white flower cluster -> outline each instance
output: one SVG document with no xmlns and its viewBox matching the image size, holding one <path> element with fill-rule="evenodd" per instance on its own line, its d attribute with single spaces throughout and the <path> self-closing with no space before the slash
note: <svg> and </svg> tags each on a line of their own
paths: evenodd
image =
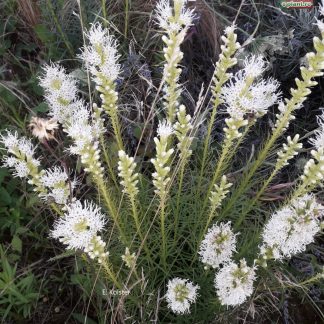
<svg viewBox="0 0 324 324">
<path fill-rule="evenodd" d="M 312 195 L 307 194 L 292 201 L 290 205 L 285 207 L 273 214 L 263 230 L 262 237 L 263 243 L 260 248 L 261 255 L 264 261 L 268 259 L 279 259 L 290 257 L 305 250 L 307 245 L 314 241 L 314 236 L 319 232 L 321 219 L 324 215 L 324 207 L 316 202 L 315 197 Z"/>
<path fill-rule="evenodd" d="M 44 68 L 45 72 L 40 84 L 44 87 L 46 98 L 50 105 L 50 114 L 62 124 L 65 132 L 73 139 L 74 145 L 69 148 L 70 154 L 81 155 L 81 161 L 85 167 L 85 171 L 88 171 L 93 174 L 102 176 L 102 168 L 99 159 L 100 153 L 98 139 L 103 130 L 102 123 L 100 116 L 101 109 L 94 105 L 94 114 L 92 115 L 89 109 L 82 100 L 77 99 L 77 93 L 76 82 L 71 76 L 66 74 L 65 69 L 57 65 L 49 65 Z"/>
<path fill-rule="evenodd" d="M 44 66 L 44 73 L 40 80 L 40 84 L 44 89 L 45 94 L 45 98 L 48 103 L 49 107 L 49 115 L 56 119 L 60 123 L 64 125 L 69 119 L 70 116 L 73 111 L 73 106 L 71 106 L 77 95 L 77 88 L 75 79 L 70 75 L 67 74 L 64 68 L 56 64 L 52 64 Z"/>
<path fill-rule="evenodd" d="M 169 149 L 168 146 L 169 137 L 173 134 L 174 131 L 170 123 L 166 121 L 161 121 L 158 127 L 157 133 L 160 138 L 155 137 L 154 141 L 156 145 L 156 158 L 150 160 L 154 166 L 156 171 L 152 174 L 153 178 L 153 183 L 156 188 L 155 193 L 161 197 L 164 197 L 166 193 L 166 188 L 170 180 L 169 174 L 170 172 L 169 162 L 174 150 L 173 148 Z"/>
<path fill-rule="evenodd" d="M 40 180 L 42 184 L 48 191 L 40 196 L 46 199 L 53 199 L 55 203 L 64 205 L 66 204 L 76 185 L 75 181 L 69 181 L 69 177 L 63 168 L 62 168 L 56 166 L 52 168 L 47 170 L 41 175 Z"/>
<path fill-rule="evenodd" d="M 167 286 L 168 290 L 165 296 L 169 307 L 174 313 L 179 314 L 184 314 L 190 312 L 190 305 L 196 301 L 197 295 L 197 291 L 199 287 L 186 279 L 174 278 L 168 282 Z"/>
<path fill-rule="evenodd" d="M 86 35 L 89 41 L 89 46 L 85 46 L 81 55 L 80 56 L 83 60 L 93 76 L 95 81 L 97 85 L 105 85 L 106 80 L 110 80 L 112 83 L 116 80 L 120 72 L 120 64 L 117 62 L 120 56 L 118 53 L 118 46 L 117 42 L 113 36 L 109 34 L 108 29 L 104 28 L 100 23 L 96 23 L 91 26 L 89 31 Z"/>
<path fill-rule="evenodd" d="M 259 117 L 261 117 L 268 112 L 268 108 L 275 104 L 279 101 L 281 94 L 278 90 L 279 84 L 276 80 L 270 78 L 266 80 L 263 79 L 255 81 L 255 79 L 263 73 L 266 65 L 265 61 L 259 56 L 252 56 L 246 60 L 244 64 L 244 69 L 239 71 L 229 83 L 222 88 L 221 93 L 221 98 L 225 105 L 228 113 L 234 119 L 242 119 L 248 115 Z"/>
<path fill-rule="evenodd" d="M 188 0 L 174 0 L 174 4 L 172 8 L 169 0 L 160 0 L 156 6 L 156 18 L 158 23 L 160 27 L 169 33 L 176 33 L 184 29 L 188 29 L 192 24 L 194 17 L 194 10 L 186 8 Z"/>
<path fill-rule="evenodd" d="M 101 166 L 100 159 L 99 138 L 103 131 L 101 119 L 95 119 L 90 122 L 91 116 L 89 109 L 85 106 L 84 102 L 79 100 L 74 103 L 75 107 L 74 111 L 70 119 L 70 124 L 66 128 L 66 133 L 73 139 L 74 145 L 69 148 L 70 154 L 80 155 L 82 164 L 85 166 L 85 171 L 102 177 L 103 167 Z"/>
<path fill-rule="evenodd" d="M 90 258 L 97 258 L 100 263 L 108 254 L 104 250 L 105 244 L 97 233 L 103 230 L 106 220 L 106 216 L 100 212 L 100 208 L 93 203 L 86 200 L 83 204 L 79 201 L 75 201 L 66 207 L 66 210 L 63 216 L 58 219 L 54 224 L 54 228 L 51 232 L 51 237 L 58 239 L 70 249 L 79 249 L 89 254 Z"/>
<path fill-rule="evenodd" d="M 215 281 L 215 286 L 217 293 L 222 305 L 235 306 L 243 303 L 253 292 L 253 283 L 256 277 L 255 272 L 255 267 L 249 267 L 243 258 L 238 266 L 234 261 L 227 264 L 216 274 Z"/>
<path fill-rule="evenodd" d="M 201 261 L 205 264 L 214 268 L 218 268 L 222 264 L 224 264 L 230 261 L 232 257 L 232 255 L 236 248 L 236 235 L 232 231 L 230 222 L 226 223 L 214 224 L 208 231 L 204 239 L 201 243 L 199 253 Z"/>
<path fill-rule="evenodd" d="M 17 177 L 24 178 L 31 176 L 36 181 L 39 176 L 38 168 L 40 164 L 40 161 L 34 157 L 35 150 L 36 148 L 28 138 L 24 137 L 19 137 L 17 132 L 13 132 L 7 131 L 7 133 L 1 135 L 1 142 L 4 146 L 9 154 L 9 155 L 4 157 L 3 161 L 5 166 L 13 169 L 13 175 Z"/>
</svg>

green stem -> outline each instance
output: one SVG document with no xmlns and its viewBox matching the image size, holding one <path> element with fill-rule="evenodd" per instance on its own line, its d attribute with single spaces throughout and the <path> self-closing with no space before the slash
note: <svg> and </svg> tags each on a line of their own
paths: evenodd
<svg viewBox="0 0 324 324">
<path fill-rule="evenodd" d="M 137 209 L 135 201 L 135 199 L 132 195 L 130 198 L 132 209 L 133 216 L 137 232 L 137 233 L 141 240 L 144 240 L 142 233 L 141 234 L 140 223 L 138 217 Z"/>
<path fill-rule="evenodd" d="M 102 0 L 101 2 L 102 10 L 102 14 L 104 19 L 103 23 L 106 28 L 108 27 L 107 24 L 107 19 L 106 4 L 106 0 Z"/>
<path fill-rule="evenodd" d="M 118 219 L 118 211 L 109 190 L 106 185 L 104 181 L 101 177 L 95 177 L 94 181 L 98 188 L 100 194 L 103 198 L 105 204 L 109 212 L 109 214 L 112 218 L 118 230 L 123 242 L 127 245 L 127 239 L 123 231 Z"/>
<path fill-rule="evenodd" d="M 131 204 L 132 208 L 132 212 L 136 228 L 137 233 L 140 239 L 141 239 L 141 243 L 143 243 L 143 247 L 151 263 L 153 263 L 152 257 L 151 256 L 151 252 L 148 248 L 145 241 L 145 238 L 142 233 L 141 229 L 141 225 L 138 217 L 137 208 L 134 197 L 130 197 Z"/>
<path fill-rule="evenodd" d="M 53 203 L 50 205 L 53 210 L 60 216 L 63 216 L 63 213 L 55 203 Z"/>
<path fill-rule="evenodd" d="M 199 180 L 197 188 L 198 192 L 199 192 L 201 185 L 203 174 L 205 170 L 207 155 L 210 142 L 211 132 L 212 134 L 212 128 L 214 124 L 216 116 L 217 110 L 214 106 L 208 126 L 207 135 L 204 144 L 203 156 L 202 163 L 200 173 Z"/>
<path fill-rule="evenodd" d="M 263 184 L 261 188 L 258 192 L 256 196 L 248 203 L 248 207 L 242 212 L 240 216 L 236 222 L 234 226 L 234 230 L 237 230 L 241 224 L 244 220 L 247 214 L 252 210 L 256 203 L 262 195 L 275 176 L 279 170 L 278 168 L 275 168 L 269 177 Z"/>
<path fill-rule="evenodd" d="M 273 134 L 270 139 L 266 142 L 266 144 L 263 149 L 259 154 L 257 159 L 252 165 L 248 172 L 237 189 L 235 190 L 227 204 L 224 208 L 222 213 L 222 217 L 230 210 L 231 210 L 238 198 L 242 196 L 245 192 L 251 185 L 250 181 L 251 179 L 254 175 L 257 170 L 261 165 L 267 157 L 270 150 L 281 133 L 281 132 L 277 127 L 275 131 Z"/>
<path fill-rule="evenodd" d="M 162 245 L 161 247 L 162 257 L 161 257 L 164 268 L 165 270 L 166 266 L 166 244 L 165 225 L 165 197 L 162 197 L 161 200 L 161 208 L 160 212 L 161 222 L 161 231 Z"/>
<path fill-rule="evenodd" d="M 105 162 L 108 167 L 109 172 L 110 176 L 116 187 L 118 187 L 117 179 L 116 178 L 115 173 L 111 164 L 111 161 L 108 154 L 105 143 L 104 137 L 101 134 L 100 139 L 100 143 L 102 148 L 103 154 L 105 161 Z"/>
<path fill-rule="evenodd" d="M 124 37 L 127 38 L 128 30 L 129 14 L 129 0 L 125 0 L 125 22 Z"/>
<path fill-rule="evenodd" d="M 111 269 L 108 261 L 106 260 L 105 259 L 102 263 L 102 265 L 105 271 L 108 276 L 108 277 L 114 284 L 117 288 L 121 289 L 122 287 L 122 286 L 119 282 L 117 278 Z"/>
<path fill-rule="evenodd" d="M 209 213 L 207 221 L 203 231 L 198 235 L 198 242 L 196 250 L 195 255 L 191 263 L 191 267 L 195 261 L 196 261 L 198 256 L 199 246 L 204 237 L 213 218 L 213 217 L 215 210 L 216 209 L 211 209 Z"/>
<path fill-rule="evenodd" d="M 203 204 L 202 213 L 202 215 L 207 206 L 208 200 L 209 202 L 210 193 L 220 176 L 220 174 L 224 167 L 224 163 L 226 160 L 228 154 L 234 140 L 226 138 L 225 143 L 223 147 L 221 155 L 217 163 L 214 174 L 207 191 L 205 199 Z"/>
<path fill-rule="evenodd" d="M 118 147 L 118 150 L 124 150 L 123 139 L 122 141 L 120 122 L 119 124 L 118 113 L 116 112 L 110 114 L 112 124 L 116 139 Z"/>
<path fill-rule="evenodd" d="M 176 245 L 177 239 L 177 234 L 179 217 L 180 201 L 184 176 L 185 167 L 185 163 L 182 163 L 180 171 L 179 185 L 177 195 L 177 204 L 175 217 L 174 224 L 174 242 Z"/>
<path fill-rule="evenodd" d="M 62 29 L 61 25 L 54 10 L 53 6 L 50 0 L 47 0 L 47 3 L 53 18 L 57 29 L 61 35 L 62 38 L 72 58 L 73 56 L 74 58 L 74 51 L 72 46 Z"/>
</svg>

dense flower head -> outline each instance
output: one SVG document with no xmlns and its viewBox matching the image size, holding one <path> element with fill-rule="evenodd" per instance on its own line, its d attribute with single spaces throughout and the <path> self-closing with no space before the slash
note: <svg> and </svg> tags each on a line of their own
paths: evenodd
<svg viewBox="0 0 324 324">
<path fill-rule="evenodd" d="M 199 254 L 202 262 L 207 265 L 216 268 L 225 263 L 229 262 L 236 247 L 236 235 L 232 231 L 230 222 L 224 223 L 215 224 L 209 229 L 202 242 L 200 247 Z"/>
<path fill-rule="evenodd" d="M 259 55 L 251 55 L 245 59 L 243 63 L 244 67 L 245 74 L 251 77 L 256 78 L 259 76 L 261 76 L 266 69 L 267 65 L 267 63 L 263 56 Z"/>
<path fill-rule="evenodd" d="M 244 259 L 241 259 L 239 265 L 233 262 L 227 264 L 216 274 L 215 281 L 215 285 L 216 291 L 222 305 L 235 306 L 243 303 L 253 292 L 253 283 L 256 277 L 255 274 L 255 267 L 249 267 Z"/>
<path fill-rule="evenodd" d="M 66 210 L 63 216 L 58 219 L 54 224 L 54 228 L 51 232 L 51 237 L 58 239 L 70 249 L 79 249 L 83 250 L 91 248 L 93 238 L 96 237 L 98 232 L 102 231 L 106 222 L 104 213 L 102 215 L 100 208 L 90 201 L 85 201 L 82 203 L 78 200 L 66 206 Z"/>
<path fill-rule="evenodd" d="M 197 291 L 199 287 L 186 279 L 174 278 L 168 282 L 167 286 L 168 290 L 165 296 L 169 307 L 174 313 L 179 314 L 184 314 L 190 312 L 190 305 L 196 301 L 197 295 Z"/>
<path fill-rule="evenodd" d="M 71 101 L 74 99 L 77 91 L 76 83 L 75 79 L 71 76 L 67 74 L 65 69 L 57 64 L 52 64 L 50 65 L 45 65 L 43 68 L 44 72 L 40 79 L 40 84 L 44 89 L 46 94 L 55 95 L 63 99 Z"/>
<path fill-rule="evenodd" d="M 159 137 L 167 138 L 169 136 L 173 134 L 174 130 L 171 124 L 171 123 L 166 120 L 164 120 L 160 122 L 158 126 L 157 133 Z"/>
<path fill-rule="evenodd" d="M 266 224 L 262 234 L 263 243 L 261 247 L 261 254 L 264 259 L 272 258 L 277 259 L 281 259 L 285 257 L 290 257 L 305 250 L 307 245 L 314 241 L 314 237 L 320 230 L 320 223 L 321 219 L 324 215 L 324 206 L 317 203 L 315 197 L 309 193 L 299 198 L 294 199 L 291 203 L 273 214 L 267 224 Z"/>
<path fill-rule="evenodd" d="M 84 47 L 83 51 L 80 57 L 84 60 L 86 66 L 90 71 L 94 78 L 97 84 L 103 84 L 104 80 L 108 80 L 112 82 L 116 80 L 120 72 L 120 65 L 118 62 L 120 56 L 118 53 L 118 44 L 115 38 L 111 35 L 109 33 L 108 29 L 104 28 L 99 22 L 92 25 L 86 36 L 88 39 L 90 44 Z"/>
<path fill-rule="evenodd" d="M 76 183 L 75 181 L 69 181 L 69 177 L 63 168 L 62 168 L 56 166 L 52 168 L 45 171 L 40 178 L 40 180 L 44 187 L 48 189 L 47 193 L 42 196 L 46 199 L 52 199 L 58 204 L 66 204 L 69 197 L 71 193 L 75 187 Z"/>
<path fill-rule="evenodd" d="M 35 147 L 30 140 L 25 137 L 19 137 L 17 131 L 13 132 L 7 131 L 7 133 L 1 135 L 1 141 L 9 153 L 16 154 L 22 154 L 29 157 L 33 156 L 34 152 L 36 148 Z"/>
<path fill-rule="evenodd" d="M 28 176 L 30 173 L 27 163 L 16 158 L 11 156 L 7 157 L 6 156 L 3 160 L 3 166 L 14 169 L 12 170 L 13 174 L 15 177 L 24 178 L 28 177 Z"/>
<path fill-rule="evenodd" d="M 318 121 L 319 127 L 320 128 L 315 131 L 315 137 L 310 139 L 309 141 L 317 150 L 322 149 L 324 149 L 324 112 L 322 115 L 318 117 Z"/>
<path fill-rule="evenodd" d="M 17 132 L 13 132 L 7 131 L 6 134 L 2 134 L 0 138 L 0 142 L 2 143 L 9 154 L 8 156 L 4 156 L 3 161 L 5 166 L 13 169 L 14 176 L 22 178 L 28 177 L 29 175 L 37 169 L 40 164 L 40 161 L 34 157 L 35 150 L 36 148 L 28 138 L 24 137 L 19 137 Z"/>
<path fill-rule="evenodd" d="M 156 16 L 157 22 L 161 28 L 168 32 L 168 33 L 173 32 L 178 32 L 191 26 L 194 18 L 194 10 L 186 8 L 188 1 L 186 0 L 174 0 L 174 6 L 172 7 L 169 0 L 160 0 L 156 7 Z"/>
<path fill-rule="evenodd" d="M 63 124 L 68 118 L 71 110 L 70 105 L 75 99 L 77 95 L 77 90 L 76 81 L 71 75 L 67 74 L 64 68 L 56 64 L 49 65 L 44 65 L 44 73 L 40 79 L 40 85 L 44 88 L 45 94 L 45 98 L 49 105 L 49 115 L 56 119 L 59 122 Z"/>
<path fill-rule="evenodd" d="M 241 119 L 249 114 L 256 115 L 256 117 L 260 117 L 267 113 L 268 108 L 275 104 L 279 101 L 281 94 L 278 90 L 279 84 L 276 80 L 270 78 L 266 80 L 262 79 L 249 84 L 247 81 L 247 74 L 241 69 L 227 85 L 223 86 L 221 93 L 221 97 L 226 107 L 226 109 L 232 118 Z"/>
<path fill-rule="evenodd" d="M 103 131 L 101 120 L 90 121 L 91 114 L 88 108 L 83 101 L 79 100 L 74 103 L 73 115 L 71 115 L 70 122 L 65 131 L 67 132 L 70 137 L 74 140 L 74 146 L 70 147 L 70 152 L 73 154 L 81 155 L 88 146 L 97 141 L 98 138 Z"/>
</svg>

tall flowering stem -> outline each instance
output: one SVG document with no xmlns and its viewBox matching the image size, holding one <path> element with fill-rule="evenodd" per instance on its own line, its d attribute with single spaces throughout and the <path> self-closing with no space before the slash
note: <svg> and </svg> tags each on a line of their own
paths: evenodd
<svg viewBox="0 0 324 324">
<path fill-rule="evenodd" d="M 208 229 L 213 219 L 215 218 L 217 209 L 220 207 L 223 201 L 226 197 L 228 194 L 230 190 L 229 190 L 232 185 L 232 183 L 228 182 L 227 177 L 223 175 L 219 184 L 215 184 L 214 187 L 210 193 L 209 199 L 210 203 L 210 209 L 208 213 L 207 220 L 205 225 L 201 230 L 199 226 L 200 224 L 198 221 L 194 231 L 195 233 L 198 227 L 200 232 L 198 236 L 198 244 L 201 244 L 202 240 Z M 198 250 L 193 259 L 192 264 L 194 263 L 197 257 L 198 254 Z"/>
<path fill-rule="evenodd" d="M 299 136 L 297 133 L 292 139 L 289 135 L 287 138 L 287 144 L 285 143 L 283 144 L 283 148 L 277 153 L 278 157 L 274 169 L 270 175 L 259 190 L 252 200 L 247 204 L 247 208 L 244 210 L 242 212 L 235 224 L 235 228 L 237 229 L 243 221 L 246 216 L 253 208 L 273 179 L 277 174 L 283 167 L 288 165 L 288 161 L 289 161 L 297 155 L 299 150 L 303 147 L 302 143 L 299 143 Z"/>
<path fill-rule="evenodd" d="M 228 182 L 226 175 L 222 176 L 222 177 L 219 185 L 215 184 L 213 189 L 210 194 L 209 201 L 210 199 L 210 209 L 208 218 L 204 229 L 202 235 L 204 235 L 211 222 L 215 216 L 215 212 L 221 205 L 223 201 L 229 193 L 229 189 L 232 185 L 232 183 Z"/>
<path fill-rule="evenodd" d="M 268 108 L 277 103 L 280 98 L 281 94 L 278 90 L 279 85 L 277 81 L 271 78 L 267 79 L 259 79 L 266 67 L 266 63 L 262 56 L 256 56 L 252 55 L 244 61 L 244 69 L 238 72 L 228 84 L 222 87 L 220 96 L 230 117 L 225 119 L 226 127 L 224 128 L 225 136 L 225 140 L 222 146 L 222 152 L 217 162 L 212 180 L 209 185 L 208 194 L 221 175 L 226 169 L 229 159 L 232 158 L 238 145 L 232 148 L 235 142 L 243 138 L 247 133 L 249 127 L 255 123 L 257 119 L 263 116 L 267 113 Z M 206 208 L 208 201 L 206 197 L 204 204 L 204 208 Z M 240 131 L 246 127 L 247 131 Z"/>
<path fill-rule="evenodd" d="M 160 203 L 161 236 L 162 238 L 162 260 L 165 266 L 166 262 L 166 246 L 165 223 L 165 206 L 168 194 L 170 179 L 170 162 L 174 149 L 169 147 L 169 143 L 172 135 L 174 131 L 172 127 L 168 121 L 160 122 L 157 132 L 159 138 L 155 137 L 154 141 L 156 145 L 156 158 L 151 160 L 155 168 L 155 172 L 152 174 L 153 178 L 153 183 L 155 187 L 155 194 L 159 197 Z"/>
<path fill-rule="evenodd" d="M 218 60 L 213 76 L 212 81 L 212 110 L 210 119 L 208 123 L 207 135 L 204 144 L 204 148 L 200 175 L 199 182 L 201 181 L 205 167 L 212 129 L 215 121 L 218 106 L 222 103 L 221 94 L 221 89 L 224 84 L 228 81 L 232 74 L 227 72 L 227 71 L 237 63 L 237 59 L 234 56 L 236 52 L 240 47 L 240 45 L 237 41 L 237 36 L 235 32 L 235 26 L 233 25 L 225 28 L 225 35 L 222 36 L 222 40 L 224 43 L 221 47 L 221 53 Z M 198 186 L 200 188 L 200 182 Z"/>
<path fill-rule="evenodd" d="M 174 0 L 174 6 L 172 7 L 169 0 L 161 0 L 157 5 L 156 14 L 156 18 L 159 25 L 164 31 L 166 35 L 163 35 L 162 40 L 165 44 L 163 51 L 166 62 L 164 65 L 163 77 L 164 87 L 164 104 L 168 121 L 172 123 L 174 122 L 176 116 L 176 112 L 179 105 L 179 98 L 181 94 L 181 88 L 179 84 L 179 80 L 182 69 L 178 66 L 183 57 L 183 52 L 181 52 L 180 47 L 192 23 L 194 17 L 193 10 L 188 9 L 186 8 L 187 0 Z"/>
<path fill-rule="evenodd" d="M 118 62 L 120 56 L 118 53 L 118 45 L 116 40 L 109 33 L 107 29 L 103 28 L 100 22 L 92 25 L 89 31 L 86 35 L 89 41 L 89 45 L 84 47 L 83 52 L 80 57 L 83 59 L 93 78 L 96 84 L 96 88 L 100 93 L 100 97 L 102 100 L 102 109 L 109 115 L 118 147 L 121 151 L 123 148 L 123 143 L 121 135 L 121 128 L 119 120 L 118 101 L 118 94 L 115 83 L 120 72 L 120 65 Z"/>
<path fill-rule="evenodd" d="M 130 201 L 132 209 L 133 217 L 135 222 L 137 233 L 142 240 L 143 236 L 140 228 L 140 223 L 137 210 L 136 199 L 138 192 L 137 183 L 138 185 L 138 173 L 134 171 L 136 168 L 136 164 L 133 157 L 129 157 L 124 151 L 119 151 L 118 154 L 119 158 L 118 167 L 119 175 L 122 179 L 121 184 L 124 187 L 123 191 L 128 197 Z"/>
<path fill-rule="evenodd" d="M 174 222 L 175 226 L 174 241 L 176 244 L 177 229 L 178 225 L 178 221 L 180 202 L 180 198 L 182 190 L 183 181 L 185 169 L 187 163 L 192 153 L 191 147 L 193 138 L 191 133 L 193 129 L 193 125 L 191 121 L 191 116 L 188 114 L 186 114 L 186 109 L 184 105 L 180 105 L 177 114 L 177 120 L 174 126 L 175 134 L 177 138 L 178 142 L 177 147 L 179 151 L 180 162 L 179 163 L 180 176 L 179 177 L 179 187 L 177 193 L 177 207 L 175 215 L 175 220 Z"/>
<path fill-rule="evenodd" d="M 100 152 L 99 141 L 104 131 L 103 122 L 101 115 L 103 109 L 94 104 L 92 113 L 84 102 L 77 98 L 77 89 L 75 79 L 70 75 L 66 73 L 65 69 L 57 65 L 53 64 L 45 66 L 43 75 L 40 80 L 40 83 L 44 89 L 46 99 L 50 108 L 49 114 L 59 122 L 63 127 L 63 129 L 73 141 L 73 145 L 69 149 L 70 153 L 79 156 L 85 171 L 90 174 L 112 217 L 124 240 L 125 238 L 118 220 L 118 213 L 111 193 L 104 179 L 104 169 L 101 164 L 100 159 Z M 93 48 L 87 47 L 82 54 L 87 65 L 95 76 L 97 70 L 98 54 Z M 114 52 L 109 52 L 109 59 L 115 63 L 115 66 L 111 65 L 103 65 L 101 72 L 106 71 L 106 75 L 111 75 L 116 78 L 119 70 L 119 66 L 116 62 L 116 51 Z M 106 31 L 99 26 L 94 25 L 90 35 L 93 42 L 106 40 Z M 99 73 L 98 78 L 102 75 Z"/>
<path fill-rule="evenodd" d="M 301 67 L 301 78 L 296 78 L 296 88 L 291 89 L 291 98 L 284 101 L 286 102 L 279 104 L 279 113 L 272 134 L 266 142 L 256 159 L 243 179 L 241 183 L 233 195 L 231 200 L 224 209 L 224 213 L 230 210 L 235 202 L 245 191 L 249 186 L 251 178 L 252 178 L 257 170 L 266 159 L 273 146 L 277 140 L 289 126 L 291 120 L 294 119 L 293 113 L 300 108 L 311 92 L 310 88 L 318 83 L 313 79 L 323 75 L 324 63 L 324 24 L 322 21 L 318 21 L 318 26 L 321 33 L 321 38 L 317 37 L 314 37 L 313 41 L 316 52 L 311 52 L 306 55 L 307 62 L 306 66 Z"/>
<path fill-rule="evenodd" d="M 91 175 L 93 181 L 98 188 L 100 195 L 102 196 L 110 214 L 114 221 L 124 241 L 126 241 L 118 217 L 118 212 L 111 192 L 104 178 L 104 169 L 100 161 L 100 153 L 99 140 L 100 136 L 103 132 L 102 122 L 99 118 L 95 118 L 92 122 L 90 119 L 92 115 L 91 115 L 89 110 L 82 101 L 78 101 L 78 109 L 75 109 L 65 130 L 68 135 L 72 138 L 73 144 L 69 149 L 70 153 L 76 155 L 80 156 L 81 162 L 85 171 Z"/>
</svg>

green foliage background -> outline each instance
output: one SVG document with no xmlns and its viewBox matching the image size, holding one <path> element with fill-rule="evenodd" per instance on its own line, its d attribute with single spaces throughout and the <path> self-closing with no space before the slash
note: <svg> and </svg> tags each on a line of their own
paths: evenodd
<svg viewBox="0 0 324 324">
<path fill-rule="evenodd" d="M 3 0 L 0 5 L 0 129 L 13 128 L 21 130 L 26 135 L 30 135 L 27 125 L 31 116 L 45 114 L 48 108 L 42 98 L 42 91 L 37 81 L 43 62 L 58 61 L 81 78 L 81 88 L 87 93 L 86 79 L 75 56 L 83 43 L 80 15 L 85 26 L 102 16 L 120 41 L 125 71 L 124 82 L 120 87 L 123 104 L 135 96 L 149 107 L 150 97 L 142 94 L 147 92 L 148 85 L 139 74 L 146 70 L 145 78 L 154 83 L 158 78 L 162 58 L 160 53 L 161 43 L 157 37 L 152 38 L 156 27 L 149 21 L 154 1 L 80 1 L 80 8 L 76 0 L 49 0 L 33 1 Z M 110 317 L 109 308 L 116 304 L 116 300 L 103 294 L 104 283 L 100 282 L 87 263 L 70 255 L 48 238 L 48 231 L 53 221 L 53 215 L 44 206 L 28 185 L 10 176 L 6 169 L 0 167 L 0 318 L 2 322 L 25 323 L 107 323 Z M 218 313 L 213 323 L 234 323 L 246 320 L 252 323 L 268 323 L 291 319 L 300 323 L 305 323 L 323 320 L 323 284 L 319 282 L 307 286 L 300 284 L 316 273 L 324 263 L 324 242 L 320 238 L 307 252 L 267 273 L 271 293 L 266 292 L 253 303 L 254 309 L 218 309 L 216 302 L 206 308 L 204 313 L 196 314 L 195 323 L 206 323 L 211 314 Z M 243 55 L 257 52 L 266 55 L 272 65 L 270 73 L 283 82 L 282 91 L 287 94 L 299 67 L 300 60 L 312 46 L 312 38 L 317 30 L 313 27 L 317 10 L 280 12 L 276 6 L 257 4 L 251 0 L 242 7 L 237 22 L 241 42 L 246 42 L 253 33 L 255 39 L 246 46 Z M 188 90 L 196 100 L 202 83 L 209 80 L 219 48 L 219 36 L 224 26 L 234 21 L 238 8 L 237 0 L 199 2 L 201 16 L 213 25 L 200 23 L 185 46 L 183 81 L 188 81 Z M 321 82 L 307 102 L 289 132 L 307 136 L 316 126 L 315 116 L 319 113 L 318 109 L 323 103 Z M 257 147 L 266 135 L 270 125 L 270 117 L 265 117 L 248 137 L 233 164 L 233 170 L 239 170 L 252 155 L 251 148 Z M 257 222 L 264 213 L 273 208 L 290 187 L 285 187 L 266 193 L 269 201 L 265 211 L 259 207 L 251 220 Z M 303 167 L 303 154 L 291 168 L 284 170 L 277 180 L 277 184 L 288 184 Z M 257 242 L 257 234 L 246 228 L 241 238 L 245 251 L 253 255 L 251 244 Z M 236 218 L 244 206 L 244 199 L 222 216 Z M 154 312 L 159 303 L 154 300 L 144 306 L 142 310 L 154 318 Z M 136 142 L 141 126 L 130 124 L 129 139 Z M 190 183 L 186 183 L 187 188 L 184 205 L 190 210 L 191 198 Z M 160 322 L 186 322 L 184 318 L 176 318 L 171 315 Z M 216 140 L 220 138 L 221 122 L 216 124 L 214 136 Z M 254 179 L 256 186 L 265 170 L 261 170 L 259 178 Z M 196 215 L 191 214 L 189 222 L 194 223 Z M 121 316 L 117 321 L 132 322 Z M 47 163 L 55 162 L 49 157 Z M 289 31 L 294 36 L 289 38 Z M 213 31 L 210 36 L 210 25 Z"/>
</svg>

